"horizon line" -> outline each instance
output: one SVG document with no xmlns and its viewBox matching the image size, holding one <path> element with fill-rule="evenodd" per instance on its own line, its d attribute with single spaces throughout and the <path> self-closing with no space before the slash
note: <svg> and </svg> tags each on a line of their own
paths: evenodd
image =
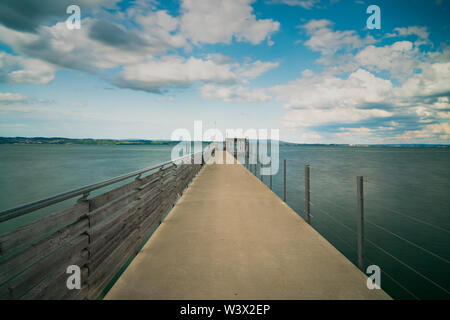
<svg viewBox="0 0 450 320">
<path fill-rule="evenodd" d="M 280 140 L 268 139 L 266 141 L 279 141 L 279 143 L 283 143 L 297 145 L 319 145 L 354 146 L 443 146 L 450 147 L 450 144 L 428 143 L 362 143 L 310 143 L 292 142 Z M 76 140 L 86 140 L 99 141 L 103 140 L 110 141 L 124 141 L 122 142 L 131 141 L 129 142 L 137 141 L 141 141 L 148 142 L 152 141 L 169 142 L 186 142 L 189 140 L 174 140 L 163 138 L 156 139 L 134 138 L 123 139 L 107 138 L 70 138 L 54 136 L 55 137 L 44 137 L 40 136 L 32 137 L 26 137 L 20 136 L 12 137 L 0 136 L 0 139 L 53 139 Z M 214 140 L 191 140 L 191 142 L 201 141 L 202 142 L 218 142 Z"/>
</svg>

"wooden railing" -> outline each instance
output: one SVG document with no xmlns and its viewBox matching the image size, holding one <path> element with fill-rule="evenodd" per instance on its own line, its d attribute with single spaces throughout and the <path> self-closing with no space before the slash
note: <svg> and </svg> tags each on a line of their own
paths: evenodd
<svg viewBox="0 0 450 320">
<path fill-rule="evenodd" d="M 62 210 L 43 217 L 0 236 L 0 299 L 97 299 L 127 262 L 134 257 L 148 237 L 159 224 L 201 168 L 203 164 L 186 164 L 186 157 L 163 164 L 70 192 L 15 209 L 6 211 L 2 215 L 4 221 L 65 200 L 82 195 L 73 205 Z M 71 265 L 79 266 L 81 270 L 81 289 L 69 289 L 66 284 L 68 278 L 67 267 Z M 126 181 L 119 186 L 90 198 L 89 193 L 95 190 Z M 198 155 L 190 155 L 191 160 Z M 125 180 L 136 178 L 130 182 Z"/>
</svg>

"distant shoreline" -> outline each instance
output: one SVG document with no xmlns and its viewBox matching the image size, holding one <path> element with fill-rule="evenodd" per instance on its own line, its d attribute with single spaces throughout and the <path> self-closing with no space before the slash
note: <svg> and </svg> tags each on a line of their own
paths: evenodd
<svg viewBox="0 0 450 320">
<path fill-rule="evenodd" d="M 23 145 L 38 145 L 42 144 L 63 145 L 127 145 L 131 146 L 144 145 L 176 145 L 182 141 L 176 141 L 160 139 L 151 140 L 139 139 L 93 139 L 89 138 L 83 139 L 78 139 L 55 137 L 48 138 L 44 137 L 0 137 L 0 145 L 4 144 Z M 331 144 L 314 144 L 296 143 L 280 141 L 280 145 L 299 146 L 333 146 L 356 147 L 402 147 L 445 148 L 449 148 L 450 144 Z"/>
</svg>

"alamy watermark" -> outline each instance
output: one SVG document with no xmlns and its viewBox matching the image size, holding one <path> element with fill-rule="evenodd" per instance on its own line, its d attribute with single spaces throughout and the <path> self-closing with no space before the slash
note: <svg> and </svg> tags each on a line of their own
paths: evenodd
<svg viewBox="0 0 450 320">
<path fill-rule="evenodd" d="M 197 155 L 203 153 L 203 158 L 195 155 L 192 159 L 186 156 L 184 163 L 202 164 L 203 159 L 208 159 L 210 163 L 223 164 L 230 164 L 234 163 L 234 158 L 217 156 L 217 153 L 213 153 L 213 148 L 203 148 L 203 142 L 209 142 L 214 144 L 216 150 L 226 149 L 228 151 L 233 150 L 238 161 L 243 164 L 261 164 L 261 175 L 277 174 L 279 167 L 279 129 L 249 129 L 245 130 L 240 128 L 230 129 L 226 129 L 224 133 L 218 129 L 211 128 L 203 132 L 203 125 L 202 121 L 194 121 L 194 135 L 187 129 L 181 128 L 174 130 L 171 136 L 171 141 L 181 141 L 172 150 L 171 156 L 172 162 L 191 153 L 191 145 L 194 144 L 193 153 Z"/>
<path fill-rule="evenodd" d="M 370 275 L 367 279 L 366 285 L 369 290 L 377 289 L 381 289 L 381 270 L 379 266 L 375 265 L 369 265 L 366 270 L 366 274 L 370 274 Z"/>
<path fill-rule="evenodd" d="M 71 15 L 66 19 L 66 25 L 69 30 L 80 29 L 81 29 L 81 10 L 79 6 L 75 5 L 71 5 L 67 7 L 66 12 L 66 13 Z"/>
<path fill-rule="evenodd" d="M 79 266 L 77 265 L 71 265 L 67 267 L 66 272 L 66 273 L 71 275 L 67 278 L 66 285 L 69 290 L 73 290 L 75 289 L 80 290 L 81 288 L 81 270 Z"/>
<path fill-rule="evenodd" d="M 369 30 L 376 29 L 381 29 L 381 10 L 379 6 L 375 5 L 371 5 L 367 8 L 366 13 L 372 15 L 368 17 L 366 24 Z"/>
</svg>

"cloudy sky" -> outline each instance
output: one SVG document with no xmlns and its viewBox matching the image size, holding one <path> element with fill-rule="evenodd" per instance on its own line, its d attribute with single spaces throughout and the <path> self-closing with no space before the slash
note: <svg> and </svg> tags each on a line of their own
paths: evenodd
<svg viewBox="0 0 450 320">
<path fill-rule="evenodd" d="M 205 128 L 279 128 L 281 140 L 305 143 L 450 143 L 450 4 L 448 0 L 400 0 L 378 1 L 348 0 L 133 0 L 1 0 L 0 5 L 0 136 L 20 136 L 165 139 L 177 128 L 192 129 L 194 120 L 202 120 Z M 71 30 L 66 26 L 67 7 L 73 3 L 81 8 L 81 30 Z M 371 3 L 381 7 L 381 30 L 368 30 L 366 9 Z"/>
</svg>

